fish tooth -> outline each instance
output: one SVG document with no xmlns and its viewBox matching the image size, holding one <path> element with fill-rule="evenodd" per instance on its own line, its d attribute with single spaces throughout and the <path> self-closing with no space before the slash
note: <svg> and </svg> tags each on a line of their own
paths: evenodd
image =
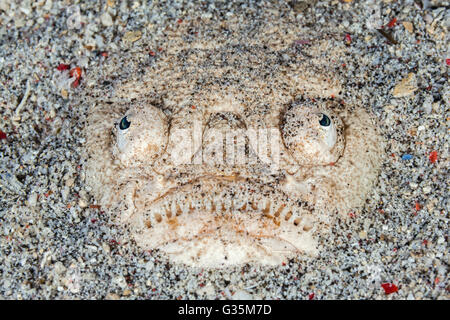
<svg viewBox="0 0 450 320">
<path fill-rule="evenodd" d="M 235 199 L 233 199 L 233 206 L 234 210 L 241 211 L 245 211 L 246 203 L 246 201 Z"/>
<path fill-rule="evenodd" d="M 223 207 L 224 211 L 230 211 L 232 207 L 232 200 L 228 198 L 227 198 L 225 199 L 224 199 L 223 203 Z"/>
<path fill-rule="evenodd" d="M 306 215 L 303 224 L 303 231 L 307 232 L 311 230 L 313 227 L 313 219 L 309 214 L 307 217 Z"/>
<path fill-rule="evenodd" d="M 203 201 L 203 208 L 207 211 L 211 210 L 212 204 L 211 205 L 211 200 L 208 198 L 204 198 Z"/>
<path fill-rule="evenodd" d="M 274 216 L 276 217 L 280 216 L 281 213 L 286 206 L 285 204 L 281 204 L 279 208 L 275 211 Z"/>
<path fill-rule="evenodd" d="M 200 199 L 196 199 L 198 200 L 193 201 L 193 208 L 194 206 L 193 210 L 196 210 L 203 207 L 203 204 L 201 200 Z"/>
<path fill-rule="evenodd" d="M 166 205 L 165 208 L 165 212 L 167 217 L 170 218 L 172 217 L 172 210 L 171 205 Z"/>
<path fill-rule="evenodd" d="M 291 218 L 292 214 L 292 212 L 290 209 L 285 215 L 285 221 L 287 221 Z"/>
<path fill-rule="evenodd" d="M 201 208 L 207 210 L 208 208 L 208 200 L 209 199 L 205 198 L 201 200 L 200 205 Z"/>
<path fill-rule="evenodd" d="M 148 218 L 144 223 L 147 228 L 151 228 L 152 227 L 152 223 L 151 222 Z"/>
<path fill-rule="evenodd" d="M 278 218 L 274 217 L 273 220 L 274 224 L 278 226 L 280 226 L 280 220 Z"/>
<path fill-rule="evenodd" d="M 298 226 L 301 222 L 301 218 L 296 218 L 293 222 L 295 226 Z"/>
<path fill-rule="evenodd" d="M 216 213 L 216 204 L 212 199 L 211 202 L 211 208 L 210 210 L 212 213 Z"/>
<path fill-rule="evenodd" d="M 181 208 L 179 204 L 177 202 L 176 207 L 176 216 L 178 216 L 182 214 L 183 213 Z"/>
<path fill-rule="evenodd" d="M 177 200 L 175 198 L 171 203 L 171 207 L 170 207 L 172 214 L 172 216 L 176 216 L 178 212 L 179 205 Z"/>
<path fill-rule="evenodd" d="M 195 206 L 194 203 L 193 199 L 190 197 L 188 199 L 189 206 L 188 208 L 190 212 L 194 211 Z"/>
<path fill-rule="evenodd" d="M 221 212 L 225 211 L 225 206 L 222 200 L 220 199 L 218 200 L 217 209 L 217 213 L 221 213 Z"/>
<path fill-rule="evenodd" d="M 263 210 L 263 214 L 266 216 L 270 216 L 271 218 L 270 211 L 271 207 L 271 203 L 270 200 L 268 200 L 265 205 Z"/>
<path fill-rule="evenodd" d="M 260 203 L 259 199 L 256 198 L 258 197 L 254 197 L 252 203 L 251 201 L 251 205 L 252 209 L 256 211 L 259 210 L 259 201 Z"/>
</svg>

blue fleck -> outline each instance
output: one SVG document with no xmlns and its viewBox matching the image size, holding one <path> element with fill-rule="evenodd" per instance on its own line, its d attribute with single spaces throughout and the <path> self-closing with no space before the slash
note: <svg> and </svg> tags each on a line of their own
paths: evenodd
<svg viewBox="0 0 450 320">
<path fill-rule="evenodd" d="M 407 154 L 406 154 L 402 156 L 402 160 L 411 160 L 413 157 L 413 155 Z"/>
</svg>

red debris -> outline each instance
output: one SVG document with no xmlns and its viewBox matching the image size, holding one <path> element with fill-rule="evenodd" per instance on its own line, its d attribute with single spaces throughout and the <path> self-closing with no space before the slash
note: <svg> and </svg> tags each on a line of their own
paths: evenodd
<svg viewBox="0 0 450 320">
<path fill-rule="evenodd" d="M 57 69 L 58 71 L 62 71 L 70 69 L 70 65 L 61 63 L 61 64 L 58 65 Z"/>
<path fill-rule="evenodd" d="M 6 133 L 0 130 L 0 140 L 6 139 L 7 137 Z"/>
<path fill-rule="evenodd" d="M 177 22 L 179 24 L 180 24 L 184 21 L 182 19 L 178 19 Z"/>
<path fill-rule="evenodd" d="M 417 211 L 421 210 L 421 207 L 419 202 L 416 202 L 415 205 L 415 210 Z"/>
<path fill-rule="evenodd" d="M 351 43 L 351 39 L 352 41 L 350 34 L 346 34 L 345 37 L 345 41 L 347 45 L 350 45 Z"/>
<path fill-rule="evenodd" d="M 107 56 L 108 58 L 108 52 L 104 51 L 100 53 L 100 55 L 106 58 Z"/>
<path fill-rule="evenodd" d="M 149 55 L 151 56 L 155 56 L 157 54 L 153 51 L 149 51 Z"/>
<path fill-rule="evenodd" d="M 432 151 L 430 154 L 429 159 L 431 163 L 435 163 L 436 162 L 438 158 L 438 154 L 437 151 Z"/>
<path fill-rule="evenodd" d="M 428 240 L 426 239 L 424 239 L 422 243 L 422 244 L 426 246 L 427 244 L 428 246 Z"/>
<path fill-rule="evenodd" d="M 75 77 L 75 79 L 72 84 L 72 88 L 73 86 L 74 88 L 78 87 L 80 79 L 81 79 L 82 71 L 80 67 L 76 67 L 72 69 L 71 69 L 69 73 L 70 77 Z"/>
<path fill-rule="evenodd" d="M 44 193 L 44 196 L 47 197 L 49 197 L 52 193 L 53 195 L 53 191 L 51 190 L 46 193 Z"/>
<path fill-rule="evenodd" d="M 70 76 L 73 77 L 75 76 L 77 78 L 81 78 L 81 76 L 82 72 L 80 67 L 76 67 L 72 69 L 71 69 L 69 73 Z"/>
<path fill-rule="evenodd" d="M 351 212 L 348 213 L 349 217 L 354 218 L 356 216 L 355 213 Z"/>
<path fill-rule="evenodd" d="M 386 295 L 388 295 L 394 293 L 398 291 L 398 287 L 395 284 L 391 283 L 383 283 L 381 285 L 384 290 Z"/>
<path fill-rule="evenodd" d="M 315 294 L 314 293 L 310 293 L 308 297 L 310 299 L 308 300 L 313 300 L 315 296 Z"/>
<path fill-rule="evenodd" d="M 91 219 L 91 223 L 93 223 L 97 222 L 97 219 Z"/>
<path fill-rule="evenodd" d="M 395 26 L 397 21 L 398 20 L 394 17 L 387 25 L 387 27 L 391 28 Z"/>
<path fill-rule="evenodd" d="M 99 205 L 90 204 L 92 205 L 88 206 L 92 209 L 99 209 L 102 207 Z"/>
<path fill-rule="evenodd" d="M 72 83 L 72 87 L 75 88 L 79 86 L 79 79 L 75 79 Z"/>
<path fill-rule="evenodd" d="M 450 59 L 446 59 L 446 65 L 449 66 L 450 66 Z"/>
</svg>

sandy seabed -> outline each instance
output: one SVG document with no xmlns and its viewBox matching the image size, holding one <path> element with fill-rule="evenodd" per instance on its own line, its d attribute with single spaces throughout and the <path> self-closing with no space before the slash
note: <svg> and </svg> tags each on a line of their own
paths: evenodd
<svg viewBox="0 0 450 320">
<path fill-rule="evenodd" d="M 335 1 L 250 2 L 228 1 L 212 3 L 175 1 L 147 3 L 140 1 L 102 1 L 98 3 L 67 1 L 4 1 L 0 2 L 0 194 L 0 297 L 7 299 L 205 299 L 266 298 L 273 299 L 448 299 L 448 201 L 449 99 L 448 70 L 450 63 L 448 49 L 449 3 L 445 1 Z M 84 129 L 89 103 L 86 92 L 105 90 L 105 96 L 113 85 L 136 75 L 164 50 L 164 42 L 154 42 L 157 35 L 197 17 L 219 23 L 228 19 L 242 19 L 249 27 L 263 24 L 267 11 L 272 15 L 292 15 L 306 28 L 300 43 L 311 41 L 325 30 L 332 29 L 337 41 L 347 44 L 348 52 L 336 66 L 347 81 L 342 84 L 349 99 L 356 90 L 366 107 L 376 115 L 388 143 L 380 180 L 364 209 L 336 222 L 332 234 L 321 242 L 321 252 L 317 258 L 299 257 L 272 268 L 248 265 L 222 270 L 197 269 L 172 264 L 158 252 L 144 252 L 134 243 L 127 230 L 116 226 L 91 196 L 84 183 L 83 159 Z"/>
</svg>

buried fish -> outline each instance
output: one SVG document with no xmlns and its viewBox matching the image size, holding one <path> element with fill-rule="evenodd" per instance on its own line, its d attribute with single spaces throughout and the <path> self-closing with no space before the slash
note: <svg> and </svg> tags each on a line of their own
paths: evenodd
<svg viewBox="0 0 450 320">
<path fill-rule="evenodd" d="M 375 186 L 383 157 L 384 143 L 376 121 L 363 101 L 341 103 L 345 87 L 340 86 L 340 75 L 330 67 L 343 56 L 346 46 L 328 34 L 318 36 L 305 44 L 297 42 L 301 31 L 294 18 L 272 19 L 268 16 L 265 25 L 247 29 L 241 22 L 231 19 L 221 25 L 193 19 L 154 39 L 165 43 L 165 50 L 159 53 L 143 74 L 115 84 L 111 94 L 96 98 L 89 113 L 86 129 L 86 180 L 96 201 L 116 217 L 117 222 L 129 226 L 137 244 L 145 249 L 158 249 L 167 254 L 172 261 L 196 266 L 221 267 L 252 262 L 273 265 L 300 254 L 317 255 L 318 235 L 328 232 L 335 218 L 362 207 L 368 195 Z M 190 30 L 197 30 L 197 37 L 186 37 Z"/>
</svg>

